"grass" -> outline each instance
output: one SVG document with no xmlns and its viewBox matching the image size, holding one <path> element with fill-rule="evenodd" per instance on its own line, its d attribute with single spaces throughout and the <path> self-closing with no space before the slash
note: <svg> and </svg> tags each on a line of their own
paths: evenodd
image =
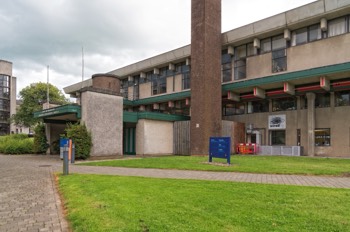
<svg viewBox="0 0 350 232">
<path fill-rule="evenodd" d="M 231 156 L 231 166 L 215 165 L 211 165 L 207 163 L 208 159 L 207 157 L 190 156 L 174 156 L 134 159 L 125 159 L 96 162 L 82 163 L 79 165 L 102 166 L 123 167 L 146 168 L 174 169 L 189 170 L 215 171 L 232 172 L 262 173 L 275 174 L 290 174 L 315 175 L 346 176 L 350 174 L 350 159 L 326 158 L 298 157 L 272 156 L 235 156 Z M 223 159 L 213 158 L 213 162 L 227 162 Z"/>
<path fill-rule="evenodd" d="M 314 187 L 305 187 L 213 181 L 158 179 L 138 177 L 105 176 L 93 175 L 75 175 L 59 176 L 59 186 L 65 200 L 65 205 L 68 210 L 68 217 L 74 232 L 85 231 L 143 231 L 259 231 L 350 231 L 350 191 L 346 189 L 337 189 Z"/>
</svg>

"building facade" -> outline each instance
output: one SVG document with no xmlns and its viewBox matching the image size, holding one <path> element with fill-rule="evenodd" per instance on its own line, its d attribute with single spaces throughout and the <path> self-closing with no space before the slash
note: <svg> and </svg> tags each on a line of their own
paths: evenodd
<svg viewBox="0 0 350 232">
<path fill-rule="evenodd" d="M 240 136 L 236 142 L 245 142 L 256 143 L 262 146 L 295 146 L 302 147 L 304 156 L 350 156 L 350 112 L 350 0 L 320 0 L 309 4 L 247 25 L 221 34 L 221 102 L 222 120 L 239 123 L 229 128 L 229 131 L 244 125 L 244 133 L 239 132 Z M 131 153 L 146 154 L 174 153 L 174 120 L 157 120 L 157 116 L 131 121 L 127 119 L 134 113 L 138 115 L 155 114 L 190 117 L 192 109 L 191 86 L 199 82 L 191 82 L 191 44 L 112 71 L 106 74 L 118 76 L 120 80 L 120 90 L 123 97 L 123 141 L 124 147 L 123 154 L 127 151 L 129 136 L 133 136 L 135 145 Z M 78 98 L 81 86 L 92 86 L 91 80 L 64 88 L 66 93 Z M 201 93 L 204 98 L 213 94 L 210 90 Z M 164 149 L 155 148 L 160 141 Z"/>
<path fill-rule="evenodd" d="M 14 125 L 10 123 L 10 116 L 16 113 L 16 77 L 12 76 L 12 63 L 4 60 L 0 60 L 0 135 L 4 135 L 16 132 L 16 129 Z"/>
</svg>

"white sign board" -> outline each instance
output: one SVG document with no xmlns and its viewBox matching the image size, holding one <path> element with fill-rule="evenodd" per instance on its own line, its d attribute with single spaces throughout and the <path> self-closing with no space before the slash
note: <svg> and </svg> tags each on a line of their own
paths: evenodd
<svg viewBox="0 0 350 232">
<path fill-rule="evenodd" d="M 270 130 L 277 129 L 286 129 L 286 115 L 270 115 L 268 118 L 268 127 Z"/>
</svg>

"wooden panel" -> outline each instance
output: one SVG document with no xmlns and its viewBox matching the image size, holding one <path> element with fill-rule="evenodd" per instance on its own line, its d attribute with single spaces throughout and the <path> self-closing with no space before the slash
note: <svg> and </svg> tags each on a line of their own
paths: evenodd
<svg viewBox="0 0 350 232">
<path fill-rule="evenodd" d="M 190 155 L 190 121 L 178 121 L 174 122 L 174 154 L 179 155 Z"/>
</svg>

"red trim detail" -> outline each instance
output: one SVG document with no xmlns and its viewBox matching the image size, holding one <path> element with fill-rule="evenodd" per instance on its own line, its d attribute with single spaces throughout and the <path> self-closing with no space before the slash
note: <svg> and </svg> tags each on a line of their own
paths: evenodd
<svg viewBox="0 0 350 232">
<path fill-rule="evenodd" d="M 315 86 L 311 86 L 299 87 L 295 89 L 298 91 L 305 91 L 314 90 L 318 90 L 322 88 L 318 85 L 313 85 Z"/>
<path fill-rule="evenodd" d="M 285 92 L 284 91 L 286 90 L 274 90 L 276 91 L 272 91 L 266 92 L 266 95 L 270 96 L 268 95 L 273 95 L 284 94 Z"/>
<path fill-rule="evenodd" d="M 342 81 L 344 82 L 339 82 L 333 83 L 331 84 L 335 87 L 346 86 L 349 86 L 350 85 L 350 81 Z"/>
</svg>

